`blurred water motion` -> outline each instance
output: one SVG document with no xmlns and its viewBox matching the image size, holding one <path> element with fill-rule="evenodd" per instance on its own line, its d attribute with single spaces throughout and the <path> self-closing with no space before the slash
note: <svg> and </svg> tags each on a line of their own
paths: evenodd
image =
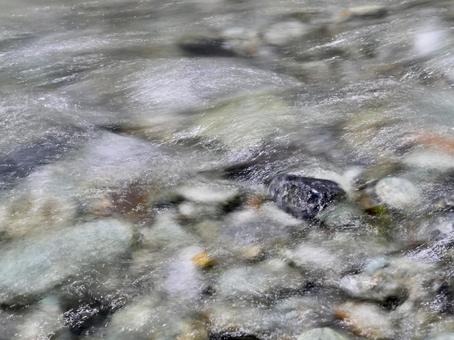
<svg viewBox="0 0 454 340">
<path fill-rule="evenodd" d="M 324 339 L 454 339 L 454 280 L 453 276 L 454 198 L 454 2 L 445 0 L 354 1 L 312 0 L 90 0 L 79 2 L 66 0 L 0 0 L 0 339 Z"/>
</svg>

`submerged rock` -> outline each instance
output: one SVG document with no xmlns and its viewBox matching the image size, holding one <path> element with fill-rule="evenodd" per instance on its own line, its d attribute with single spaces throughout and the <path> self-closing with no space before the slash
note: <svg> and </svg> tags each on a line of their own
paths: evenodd
<svg viewBox="0 0 454 340">
<path fill-rule="evenodd" d="M 269 190 L 274 201 L 279 207 L 295 217 L 303 219 L 311 219 L 316 217 L 325 208 L 345 195 L 345 193 L 337 183 L 329 180 L 291 175 L 278 175 L 272 180 L 269 186 Z"/>
<path fill-rule="evenodd" d="M 225 204 L 237 198 L 239 194 L 238 190 L 232 186 L 225 186 L 219 185 L 198 183 L 193 185 L 186 185 L 178 189 L 178 193 L 185 199 L 191 201 L 203 204 Z"/>
<path fill-rule="evenodd" d="M 211 333 L 209 339 L 212 340 L 260 340 L 260 338 L 254 335 L 241 332 L 226 332 L 222 333 Z"/>
<path fill-rule="evenodd" d="M 298 340 L 346 340 L 349 339 L 345 336 L 335 331 L 330 328 L 316 328 L 305 332 L 300 335 L 297 339 Z"/>
<path fill-rule="evenodd" d="M 159 299 L 153 296 L 154 297 L 141 297 L 140 300 L 132 302 L 114 314 L 108 329 L 107 334 L 109 339 L 149 339 L 152 332 L 151 327 L 155 318 L 156 318 L 155 313 L 156 306 L 160 303 Z"/>
<path fill-rule="evenodd" d="M 454 233 L 454 214 L 449 212 L 448 214 L 439 216 L 430 219 L 422 223 L 418 228 L 414 236 L 415 240 L 423 242 L 432 241 L 437 241 L 451 238 Z"/>
<path fill-rule="evenodd" d="M 391 319 L 389 314 L 384 311 L 374 304 L 364 303 L 357 303 L 347 302 L 336 309 L 336 317 L 342 320 L 354 333 L 369 339 L 390 339 L 394 338 L 394 330 Z"/>
<path fill-rule="evenodd" d="M 267 332 L 267 313 L 262 309 L 252 306 L 247 307 L 234 304 L 230 305 L 225 303 L 218 303 L 210 308 L 209 312 L 210 328 L 210 339 L 217 340 L 242 339 L 253 340 L 262 339 L 261 335 Z"/>
<path fill-rule="evenodd" d="M 388 310 L 402 309 L 405 304 L 411 306 L 422 301 L 429 301 L 431 296 L 436 294 L 437 280 L 440 280 L 440 274 L 437 270 L 436 266 L 406 257 L 388 258 L 378 257 L 366 263 L 364 272 L 357 274 L 344 276 L 339 282 L 339 288 L 352 297 L 357 299 L 377 302 L 383 307 Z"/>
<path fill-rule="evenodd" d="M 281 339 L 286 336 L 295 339 L 299 336 L 306 333 L 301 334 L 301 330 L 308 330 L 326 324 L 332 323 L 332 309 L 334 304 L 333 297 L 330 296 L 329 289 L 325 290 L 323 289 L 317 290 L 317 294 L 313 294 L 309 293 L 302 296 L 296 295 L 279 301 L 272 308 L 270 315 L 270 320 L 276 331 L 274 332 L 280 335 L 279 337 L 272 337 Z"/>
<path fill-rule="evenodd" d="M 376 193 L 380 200 L 384 203 L 388 205 L 393 208 L 400 209 L 405 209 L 412 208 L 418 205 L 421 201 L 421 195 L 417 187 L 407 179 L 398 177 L 386 177 L 378 182 L 375 188 Z"/>
<path fill-rule="evenodd" d="M 454 333 L 443 333 L 445 334 L 441 334 L 434 337 L 430 338 L 430 340 L 454 340 Z"/>
<path fill-rule="evenodd" d="M 154 252 L 160 252 L 161 256 L 162 254 L 173 255 L 177 251 L 192 245 L 197 244 L 197 240 L 195 236 L 191 234 L 179 224 L 177 222 L 175 216 L 171 213 L 164 213 L 157 216 L 155 223 L 149 228 L 142 229 L 142 243 L 144 248 Z"/>
<path fill-rule="evenodd" d="M 32 312 L 27 315 L 24 323 L 20 325 L 15 338 L 22 340 L 27 340 L 46 339 L 54 337 L 59 332 L 63 329 L 64 325 L 62 315 L 62 311 L 60 307 L 58 299 L 55 297 L 51 296 L 45 298 L 39 302 Z"/>
<path fill-rule="evenodd" d="M 9 151 L 7 155 L 0 155 L 0 189 L 7 188 L 19 179 L 27 176 L 39 167 L 56 161 L 64 157 L 66 153 L 75 147 L 75 141 L 80 139 L 77 133 L 82 134 L 75 129 L 75 132 L 70 130 L 52 134 L 48 133 L 33 141 Z"/>
<path fill-rule="evenodd" d="M 340 288 L 350 295 L 357 298 L 375 300 L 380 302 L 392 308 L 406 299 L 407 291 L 405 287 L 402 283 L 389 276 L 386 276 L 387 273 L 381 273 L 377 275 L 351 275 L 343 277 L 339 282 Z"/>
<path fill-rule="evenodd" d="M 280 46 L 284 45 L 295 39 L 301 38 L 308 30 L 306 25 L 296 20 L 292 20 L 294 21 L 280 22 L 275 24 L 268 28 L 264 33 L 263 37 L 265 42 L 271 45 Z"/>
<path fill-rule="evenodd" d="M 285 252 L 286 258 L 298 267 L 306 271 L 325 272 L 333 272 L 338 275 L 340 270 L 345 270 L 345 264 L 347 263 L 344 258 L 337 253 L 333 253 L 328 250 L 320 246 L 303 243 L 294 250 Z"/>
<path fill-rule="evenodd" d="M 2 196 L 0 206 L 0 231 L 3 239 L 12 239 L 23 236 L 31 232 L 42 232 L 53 228 L 71 225 L 78 212 L 77 202 L 72 195 L 73 194 L 70 182 L 65 178 L 61 178 L 60 175 L 63 171 L 54 166 L 50 165 L 36 170 L 12 190 L 6 193 Z"/>
<path fill-rule="evenodd" d="M 192 35 L 186 36 L 179 41 L 178 45 L 180 49 L 187 53 L 191 55 L 200 56 L 234 56 L 234 53 L 228 47 L 225 40 L 220 36 L 212 34 L 206 34 L 204 35 Z"/>
<path fill-rule="evenodd" d="M 208 254 L 203 259 L 203 249 L 196 246 L 192 246 L 181 249 L 167 266 L 164 271 L 165 279 L 163 283 L 163 289 L 172 299 L 184 301 L 196 301 L 201 294 L 205 286 L 202 273 L 200 271 L 205 265 L 205 269 L 209 263 Z"/>
<path fill-rule="evenodd" d="M 347 229 L 354 229 L 359 228 L 364 225 L 363 220 L 363 214 L 359 208 L 351 204 L 342 202 L 342 203 L 336 205 L 331 208 L 326 210 L 320 214 L 320 219 L 324 225 L 330 228 Z"/>
<path fill-rule="evenodd" d="M 108 327 L 105 338 L 117 340 L 145 340 L 154 339 L 158 340 L 171 339 L 179 339 L 183 340 L 196 339 L 207 339 L 207 329 L 204 316 L 195 311 L 189 312 L 189 308 L 194 308 L 194 305 L 176 304 L 170 302 L 163 299 L 157 295 L 142 296 L 132 301 L 113 315 L 111 322 Z"/>
<path fill-rule="evenodd" d="M 45 234 L 27 238 L 12 242 L 3 247 L 0 252 L 0 304 L 19 303 L 49 290 L 61 283 L 69 277 L 81 274 L 83 270 L 97 264 L 111 261 L 127 251 L 133 241 L 133 231 L 129 225 L 113 219 L 106 219 L 66 228 L 51 234 Z"/>
<path fill-rule="evenodd" d="M 238 248 L 255 244 L 268 245 L 288 239 L 291 235 L 293 231 L 297 230 L 303 227 L 301 221 L 282 211 L 274 203 L 270 202 L 260 206 L 258 209 L 254 208 L 248 208 L 232 212 L 224 220 L 224 224 L 220 232 L 224 246 L 229 243 L 229 247 Z"/>
<path fill-rule="evenodd" d="M 202 251 L 192 257 L 192 261 L 195 266 L 201 269 L 208 269 L 212 267 L 216 264 L 216 260 L 205 251 Z"/>
<path fill-rule="evenodd" d="M 305 281 L 302 275 L 295 269 L 289 266 L 283 261 L 277 259 L 273 259 L 266 262 L 253 266 L 247 266 L 231 268 L 223 273 L 219 280 L 218 289 L 221 296 L 236 299 L 250 298 L 261 299 L 271 299 L 294 292 L 298 292 L 304 288 Z"/>
<path fill-rule="evenodd" d="M 356 229 L 349 232 L 343 230 L 336 233 L 330 237 L 326 234 L 321 233 L 320 229 L 312 229 L 311 233 L 306 236 L 304 241 L 294 248 L 285 250 L 282 255 L 295 266 L 299 268 L 304 272 L 305 276 L 311 280 L 335 283 L 343 273 L 350 273 L 355 272 L 364 265 L 365 260 L 373 256 L 381 256 L 383 253 L 392 251 L 396 249 L 394 245 L 388 242 L 384 243 L 379 238 L 374 235 L 360 235 Z"/>
<path fill-rule="evenodd" d="M 341 12 L 341 19 L 347 20 L 357 18 L 372 19 L 383 18 L 388 14 L 388 10 L 384 7 L 379 5 L 365 5 L 363 6 L 353 7 L 348 9 Z"/>
<path fill-rule="evenodd" d="M 188 134 L 198 138 L 202 138 L 207 141 L 218 142 L 237 157 L 242 154 L 246 154 L 253 155 L 255 151 L 260 149 L 272 141 L 279 143 L 279 136 L 286 132 L 289 126 L 296 126 L 298 123 L 296 119 L 294 110 L 285 96 L 280 95 L 276 92 L 266 90 L 252 94 L 247 92 L 243 96 L 221 102 L 217 105 L 199 114 L 194 116 L 194 125 L 188 130 Z M 282 86 L 283 90 L 287 87 Z"/>
<path fill-rule="evenodd" d="M 420 151 L 415 151 L 407 155 L 404 159 L 404 163 L 410 167 L 420 168 L 424 170 L 440 172 L 446 172 L 451 171 L 454 167 L 454 155 L 447 153 L 435 150 L 418 150 Z"/>
<path fill-rule="evenodd" d="M 228 50 L 239 56 L 248 57 L 255 56 L 260 53 L 260 43 L 258 33 L 255 29 L 249 29 L 241 27 L 230 27 L 222 32 L 222 36 L 225 42 L 225 46 L 229 49 Z"/>
</svg>

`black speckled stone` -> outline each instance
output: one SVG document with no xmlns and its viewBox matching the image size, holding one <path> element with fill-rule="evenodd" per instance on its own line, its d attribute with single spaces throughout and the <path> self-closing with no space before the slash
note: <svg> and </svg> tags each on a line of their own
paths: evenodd
<svg viewBox="0 0 454 340">
<path fill-rule="evenodd" d="M 269 184 L 269 191 L 272 198 L 279 208 L 294 216 L 301 219 L 313 219 L 320 212 L 332 203 L 344 197 L 345 193 L 337 183 L 329 180 L 285 174 L 274 177 Z"/>
</svg>

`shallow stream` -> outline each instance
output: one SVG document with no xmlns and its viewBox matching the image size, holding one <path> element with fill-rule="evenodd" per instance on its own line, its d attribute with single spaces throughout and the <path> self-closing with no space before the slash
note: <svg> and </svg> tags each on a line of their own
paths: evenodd
<svg viewBox="0 0 454 340">
<path fill-rule="evenodd" d="M 370 1 L 300 0 L 0 0 L 0 339 L 135 339 L 221 340 L 238 339 L 330 340 L 355 339 L 454 339 L 454 2 L 445 0 Z"/>
</svg>

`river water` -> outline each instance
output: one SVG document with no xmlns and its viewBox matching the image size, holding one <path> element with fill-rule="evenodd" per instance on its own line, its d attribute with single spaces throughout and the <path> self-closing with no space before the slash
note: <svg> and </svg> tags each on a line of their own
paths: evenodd
<svg viewBox="0 0 454 340">
<path fill-rule="evenodd" d="M 454 339 L 454 53 L 454 2 L 442 0 L 371 1 L 297 0 L 84 0 L 0 0 L 0 339 L 325 339 Z"/>
</svg>

